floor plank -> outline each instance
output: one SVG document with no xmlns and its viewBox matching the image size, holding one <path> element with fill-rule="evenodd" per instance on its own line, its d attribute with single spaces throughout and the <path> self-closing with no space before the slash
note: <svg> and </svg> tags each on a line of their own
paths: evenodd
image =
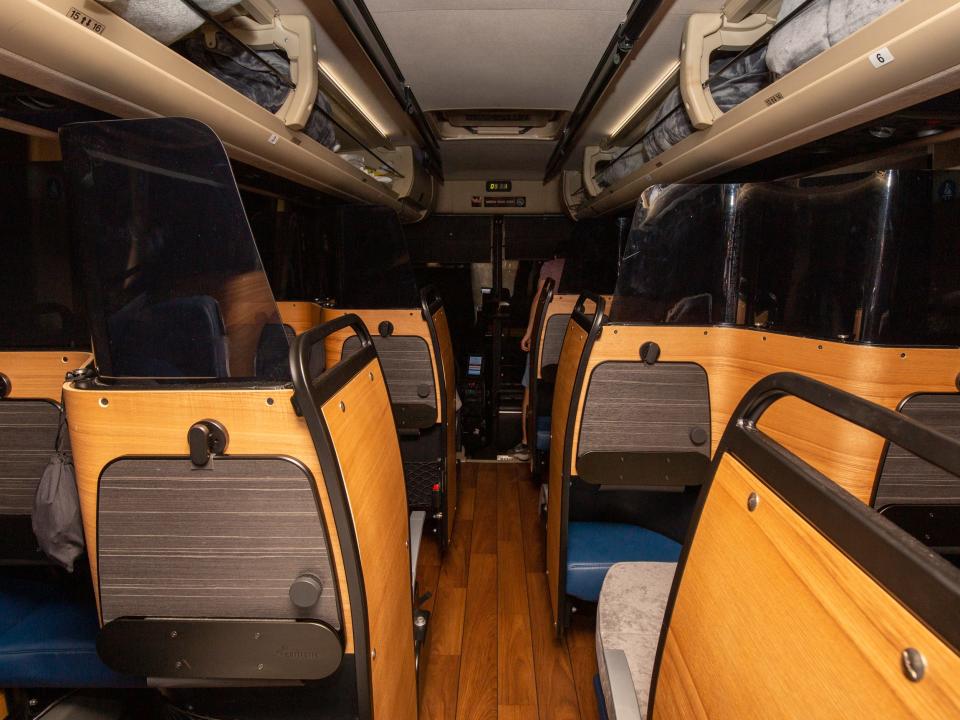
<svg viewBox="0 0 960 720">
<path fill-rule="evenodd" d="M 429 631 L 432 636 L 430 651 L 442 655 L 461 655 L 463 625 L 466 602 L 467 588 L 444 587 L 440 597 L 437 601 L 437 613 L 432 619 L 431 626 Z"/>
<path fill-rule="evenodd" d="M 594 624 L 592 618 L 574 615 L 566 636 L 566 643 L 575 680 L 575 685 L 578 698 L 581 720 L 600 720 L 593 680 L 598 671 L 597 664 Z"/>
<path fill-rule="evenodd" d="M 498 670 L 497 643 L 497 571 L 495 554 L 478 553 L 471 558 L 464 625 L 456 720 L 497 720 L 497 674 Z"/>
<path fill-rule="evenodd" d="M 498 672 L 497 679 L 499 703 L 503 705 L 520 705 L 537 706 L 537 688 L 533 660 L 531 631 L 529 613 L 520 614 L 498 615 Z"/>
<path fill-rule="evenodd" d="M 466 588 L 467 584 L 470 558 L 470 550 L 472 538 L 472 529 L 473 521 L 460 518 L 456 523 L 452 539 L 444 554 L 440 575 L 440 587 L 457 587 Z"/>
<path fill-rule="evenodd" d="M 538 716 L 537 707 L 532 705 L 502 705 L 498 707 L 499 720 L 538 720 Z"/>
<path fill-rule="evenodd" d="M 460 465 L 459 481 L 461 490 L 468 488 L 475 488 L 478 471 L 480 463 L 463 462 Z"/>
<path fill-rule="evenodd" d="M 556 636 L 552 620 L 546 575 L 540 573 L 527 573 L 527 582 L 530 604 L 534 661 L 536 669 L 538 700 L 541 716 L 553 720 L 580 720 L 579 704 L 574 684 L 573 672 L 565 646 Z"/>
<path fill-rule="evenodd" d="M 497 465 L 492 463 L 486 463 L 481 465 L 478 472 L 474 516 L 473 522 L 476 528 L 472 538 L 471 554 L 496 554 L 497 530 Z"/>
<path fill-rule="evenodd" d="M 456 713 L 460 656 L 446 656 L 431 653 L 426 665 L 426 676 L 420 701 L 420 720 L 456 720 Z"/>
<path fill-rule="evenodd" d="M 529 607 L 526 584 L 526 572 L 524 568 L 522 546 L 518 543 L 498 542 L 498 603 L 500 615 L 517 615 L 521 614 L 529 616 Z"/>
<path fill-rule="evenodd" d="M 537 511 L 538 491 L 525 464 L 463 463 L 461 467 L 461 491 L 457 525 L 451 545 L 441 558 L 432 539 L 422 547 L 417 575 L 422 588 L 436 587 L 435 596 L 426 606 L 433 608 L 424 670 L 421 718 L 428 720 L 573 720 L 598 718 L 591 684 L 596 671 L 591 618 L 577 616 L 565 641 L 556 640 L 551 618 L 543 554 L 543 525 Z"/>
<path fill-rule="evenodd" d="M 501 466 L 497 476 L 497 535 L 498 541 L 504 541 L 516 543 L 522 543 L 522 538 L 516 478 L 512 468 Z"/>
<path fill-rule="evenodd" d="M 545 556 L 544 527 L 541 521 L 538 508 L 539 498 L 539 487 L 527 477 L 519 480 L 517 484 L 520 510 L 521 528 L 524 546 L 524 555 L 527 572 L 545 572 Z"/>
<path fill-rule="evenodd" d="M 476 487 L 460 488 L 460 493 L 457 512 L 457 520 L 461 519 L 472 520 L 474 516 L 475 499 L 476 491 Z"/>
</svg>

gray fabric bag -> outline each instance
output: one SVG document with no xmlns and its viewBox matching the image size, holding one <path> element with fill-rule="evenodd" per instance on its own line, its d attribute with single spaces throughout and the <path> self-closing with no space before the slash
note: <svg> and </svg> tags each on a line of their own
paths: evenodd
<svg viewBox="0 0 960 720">
<path fill-rule="evenodd" d="M 56 451 L 43 473 L 36 492 L 32 517 L 32 528 L 40 548 L 48 558 L 72 573 L 75 561 L 85 552 L 85 545 L 75 473 L 66 425 L 65 411 L 61 410 Z"/>
<path fill-rule="evenodd" d="M 276 112 L 284 103 L 290 90 L 279 78 L 264 67 L 264 61 L 286 78 L 290 77 L 289 61 L 282 53 L 271 51 L 256 52 L 258 58 L 218 30 L 215 34 L 215 47 L 208 47 L 202 34 L 196 33 L 181 40 L 170 47 L 215 77 L 271 112 Z M 304 133 L 329 149 L 338 150 L 334 127 L 331 121 L 317 109 L 318 106 L 329 114 L 330 110 L 329 102 L 322 92 L 318 92 L 316 103 L 303 130 Z"/>
<path fill-rule="evenodd" d="M 768 45 L 767 63 L 771 71 L 778 75 L 784 75 L 831 47 L 899 4 L 903 0 L 818 0 L 791 21 L 775 30 Z M 803 0 L 783 0 L 779 17 L 784 18 L 801 6 Z"/>
<path fill-rule="evenodd" d="M 644 164 L 692 134 L 694 130 L 683 104 L 680 90 L 678 86 L 672 90 L 654 112 L 647 127 L 652 129 L 644 139 L 617 161 L 603 170 L 597 179 L 600 186 L 606 187 L 637 170 Z M 727 112 L 764 88 L 769 82 L 770 77 L 765 63 L 766 49 L 761 47 L 737 60 L 725 68 L 728 61 L 725 57 L 710 61 L 710 74 L 716 77 L 711 84 L 711 93 L 719 109 L 723 112 Z"/>
</svg>

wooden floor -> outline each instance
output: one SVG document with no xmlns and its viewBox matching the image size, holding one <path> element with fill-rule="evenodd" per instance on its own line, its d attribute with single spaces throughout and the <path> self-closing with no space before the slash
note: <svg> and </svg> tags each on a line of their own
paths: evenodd
<svg viewBox="0 0 960 720">
<path fill-rule="evenodd" d="M 434 592 L 426 607 L 432 611 L 420 712 L 421 719 L 468 720 L 597 720 L 598 712 L 593 687 L 596 663 L 592 620 L 578 617 L 564 641 L 557 641 L 552 623 L 544 561 L 543 529 L 537 510 L 538 488 L 531 481 L 526 463 L 468 463 L 461 465 L 461 496 L 453 541 L 441 561 L 435 543 L 425 543 L 417 565 L 422 589 Z"/>
</svg>

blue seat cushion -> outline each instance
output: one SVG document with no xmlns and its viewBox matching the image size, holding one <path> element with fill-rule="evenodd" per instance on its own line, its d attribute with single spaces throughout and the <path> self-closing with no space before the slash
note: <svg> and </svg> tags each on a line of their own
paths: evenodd
<svg viewBox="0 0 960 720">
<path fill-rule="evenodd" d="M 0 687 L 136 687 L 145 685 L 144 680 L 117 674 L 101 662 L 96 651 L 96 639 L 99 631 L 97 611 L 88 580 L 56 576 L 51 573 L 26 576 L 12 568 L 4 568 L 0 573 Z"/>
<path fill-rule="evenodd" d="M 654 531 L 630 524 L 594 522 L 570 522 L 568 526 L 566 592 L 570 595 L 591 602 L 598 602 L 602 584 L 607 572 L 612 565 L 621 562 L 677 562 L 682 545 Z"/>
<path fill-rule="evenodd" d="M 536 435 L 536 448 L 541 451 L 546 451 L 550 449 L 551 431 L 551 424 L 552 418 L 549 416 L 538 416 L 536 423 L 537 432 Z"/>
</svg>

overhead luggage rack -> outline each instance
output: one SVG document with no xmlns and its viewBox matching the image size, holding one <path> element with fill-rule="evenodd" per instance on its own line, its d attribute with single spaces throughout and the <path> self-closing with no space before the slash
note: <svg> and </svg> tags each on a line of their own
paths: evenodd
<svg viewBox="0 0 960 720">
<path fill-rule="evenodd" d="M 762 91 L 716 117 L 709 124 L 638 167 L 582 203 L 578 214 L 584 218 L 618 209 L 634 200 L 645 188 L 655 184 L 704 181 L 794 149 L 864 123 L 956 90 L 960 85 L 960 50 L 951 40 L 960 28 L 960 6 L 948 0 L 907 0 L 765 87 Z"/>
<path fill-rule="evenodd" d="M 233 160 L 241 161 L 309 187 L 347 199 L 391 207 L 406 221 L 418 220 L 428 208 L 404 198 L 302 132 L 284 118 L 265 109 L 107 9 L 90 2 L 78 10 L 70 0 L 18 0 L 5 8 L 7 21 L 0 31 L 0 73 L 119 118 L 162 116 L 187 116 L 203 121 L 216 130 Z M 409 167 L 400 167 L 400 173 L 407 176 L 419 171 L 410 158 Z"/>
</svg>

